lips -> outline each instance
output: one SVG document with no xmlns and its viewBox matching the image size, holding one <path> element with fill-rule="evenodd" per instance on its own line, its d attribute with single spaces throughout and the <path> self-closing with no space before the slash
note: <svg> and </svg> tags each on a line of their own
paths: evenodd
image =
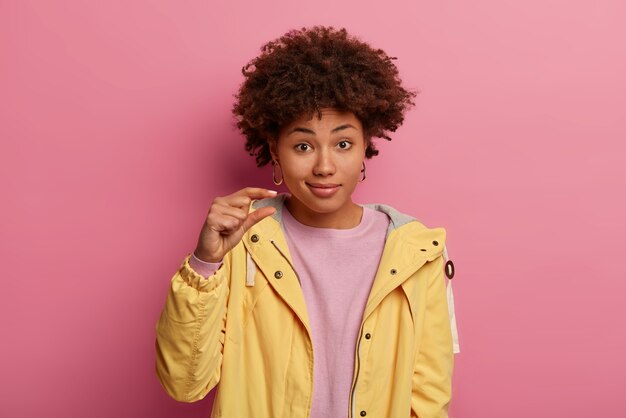
<svg viewBox="0 0 626 418">
<path fill-rule="evenodd" d="M 326 184 L 318 183 L 306 183 L 310 186 L 318 188 L 332 188 L 340 186 L 338 185 L 340 184 L 324 183 Z"/>
<path fill-rule="evenodd" d="M 330 197 L 336 193 L 339 189 L 340 185 L 338 184 L 324 183 L 306 183 L 312 193 L 318 197 L 322 198 L 326 198 Z"/>
</svg>

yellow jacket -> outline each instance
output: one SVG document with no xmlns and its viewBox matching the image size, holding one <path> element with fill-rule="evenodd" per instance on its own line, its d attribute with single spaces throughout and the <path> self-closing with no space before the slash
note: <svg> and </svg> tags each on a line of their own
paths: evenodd
<svg viewBox="0 0 626 418">
<path fill-rule="evenodd" d="M 281 226 L 281 216 L 285 195 L 280 193 L 277 197 L 252 201 L 249 211 L 271 204 L 278 210 L 249 229 L 240 241 L 224 258 L 223 263 L 213 276 L 205 279 L 189 267 L 189 253 L 172 279 L 165 306 L 156 325 L 156 373 L 167 393 L 178 401 L 192 402 L 202 399 L 219 383 L 211 417 L 244 418 L 309 418 L 312 397 L 314 353 L 305 302 Z M 444 252 L 446 233 L 444 228 L 428 228 L 413 218 L 386 205 L 369 204 L 364 205 L 386 213 L 391 219 L 381 260 L 369 295 L 355 348 L 355 366 L 348 417 L 393 417 L 448 418 L 454 353 L 458 351 L 450 282 L 446 288 Z"/>
</svg>

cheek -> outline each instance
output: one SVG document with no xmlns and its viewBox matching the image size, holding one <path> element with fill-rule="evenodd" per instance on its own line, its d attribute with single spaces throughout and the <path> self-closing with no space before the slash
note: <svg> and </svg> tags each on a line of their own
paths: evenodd
<svg viewBox="0 0 626 418">
<path fill-rule="evenodd" d="M 305 170 L 305 165 L 301 160 L 300 162 L 293 159 L 285 159 L 281 165 L 283 172 L 287 178 L 297 178 L 302 177 Z"/>
<path fill-rule="evenodd" d="M 343 167 L 344 172 L 345 172 L 351 175 L 351 177 L 357 176 L 360 174 L 362 167 L 362 159 L 360 158 L 355 158 L 348 161 L 346 161 Z"/>
</svg>

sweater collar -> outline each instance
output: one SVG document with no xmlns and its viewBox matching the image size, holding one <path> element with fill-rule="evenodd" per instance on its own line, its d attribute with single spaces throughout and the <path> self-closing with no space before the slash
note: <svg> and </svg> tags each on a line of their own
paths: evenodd
<svg viewBox="0 0 626 418">
<path fill-rule="evenodd" d="M 412 216 L 405 214 L 386 204 L 374 203 L 361 205 L 386 214 L 390 220 L 385 240 L 400 240 L 409 245 L 417 256 L 425 256 L 430 262 L 443 254 L 445 243 L 446 231 L 443 227 L 429 228 Z M 274 236 L 280 231 L 285 231 L 282 219 L 282 211 L 287 209 L 284 206 L 288 193 L 281 193 L 274 197 L 257 200 L 253 200 L 250 207 L 250 211 L 270 205 L 276 209 L 275 213 L 252 227 L 248 233 L 253 234 L 253 230 L 257 231 L 261 230 Z M 269 222 L 263 221 L 272 220 Z"/>
</svg>

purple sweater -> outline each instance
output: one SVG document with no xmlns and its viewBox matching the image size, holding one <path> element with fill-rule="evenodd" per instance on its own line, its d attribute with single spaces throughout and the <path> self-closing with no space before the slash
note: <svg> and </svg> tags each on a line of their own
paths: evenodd
<svg viewBox="0 0 626 418">
<path fill-rule="evenodd" d="M 350 391 L 353 377 L 356 343 L 363 313 L 382 253 L 389 221 L 387 214 L 363 206 L 363 216 L 359 225 L 350 229 L 318 228 L 300 224 L 284 206 L 282 214 L 285 235 L 294 266 L 301 281 L 312 333 L 314 353 L 314 385 L 311 418 L 347 417 L 350 400 Z M 202 276 L 209 277 L 222 263 L 206 263 L 192 256 L 189 262 L 191 267 Z"/>
</svg>

